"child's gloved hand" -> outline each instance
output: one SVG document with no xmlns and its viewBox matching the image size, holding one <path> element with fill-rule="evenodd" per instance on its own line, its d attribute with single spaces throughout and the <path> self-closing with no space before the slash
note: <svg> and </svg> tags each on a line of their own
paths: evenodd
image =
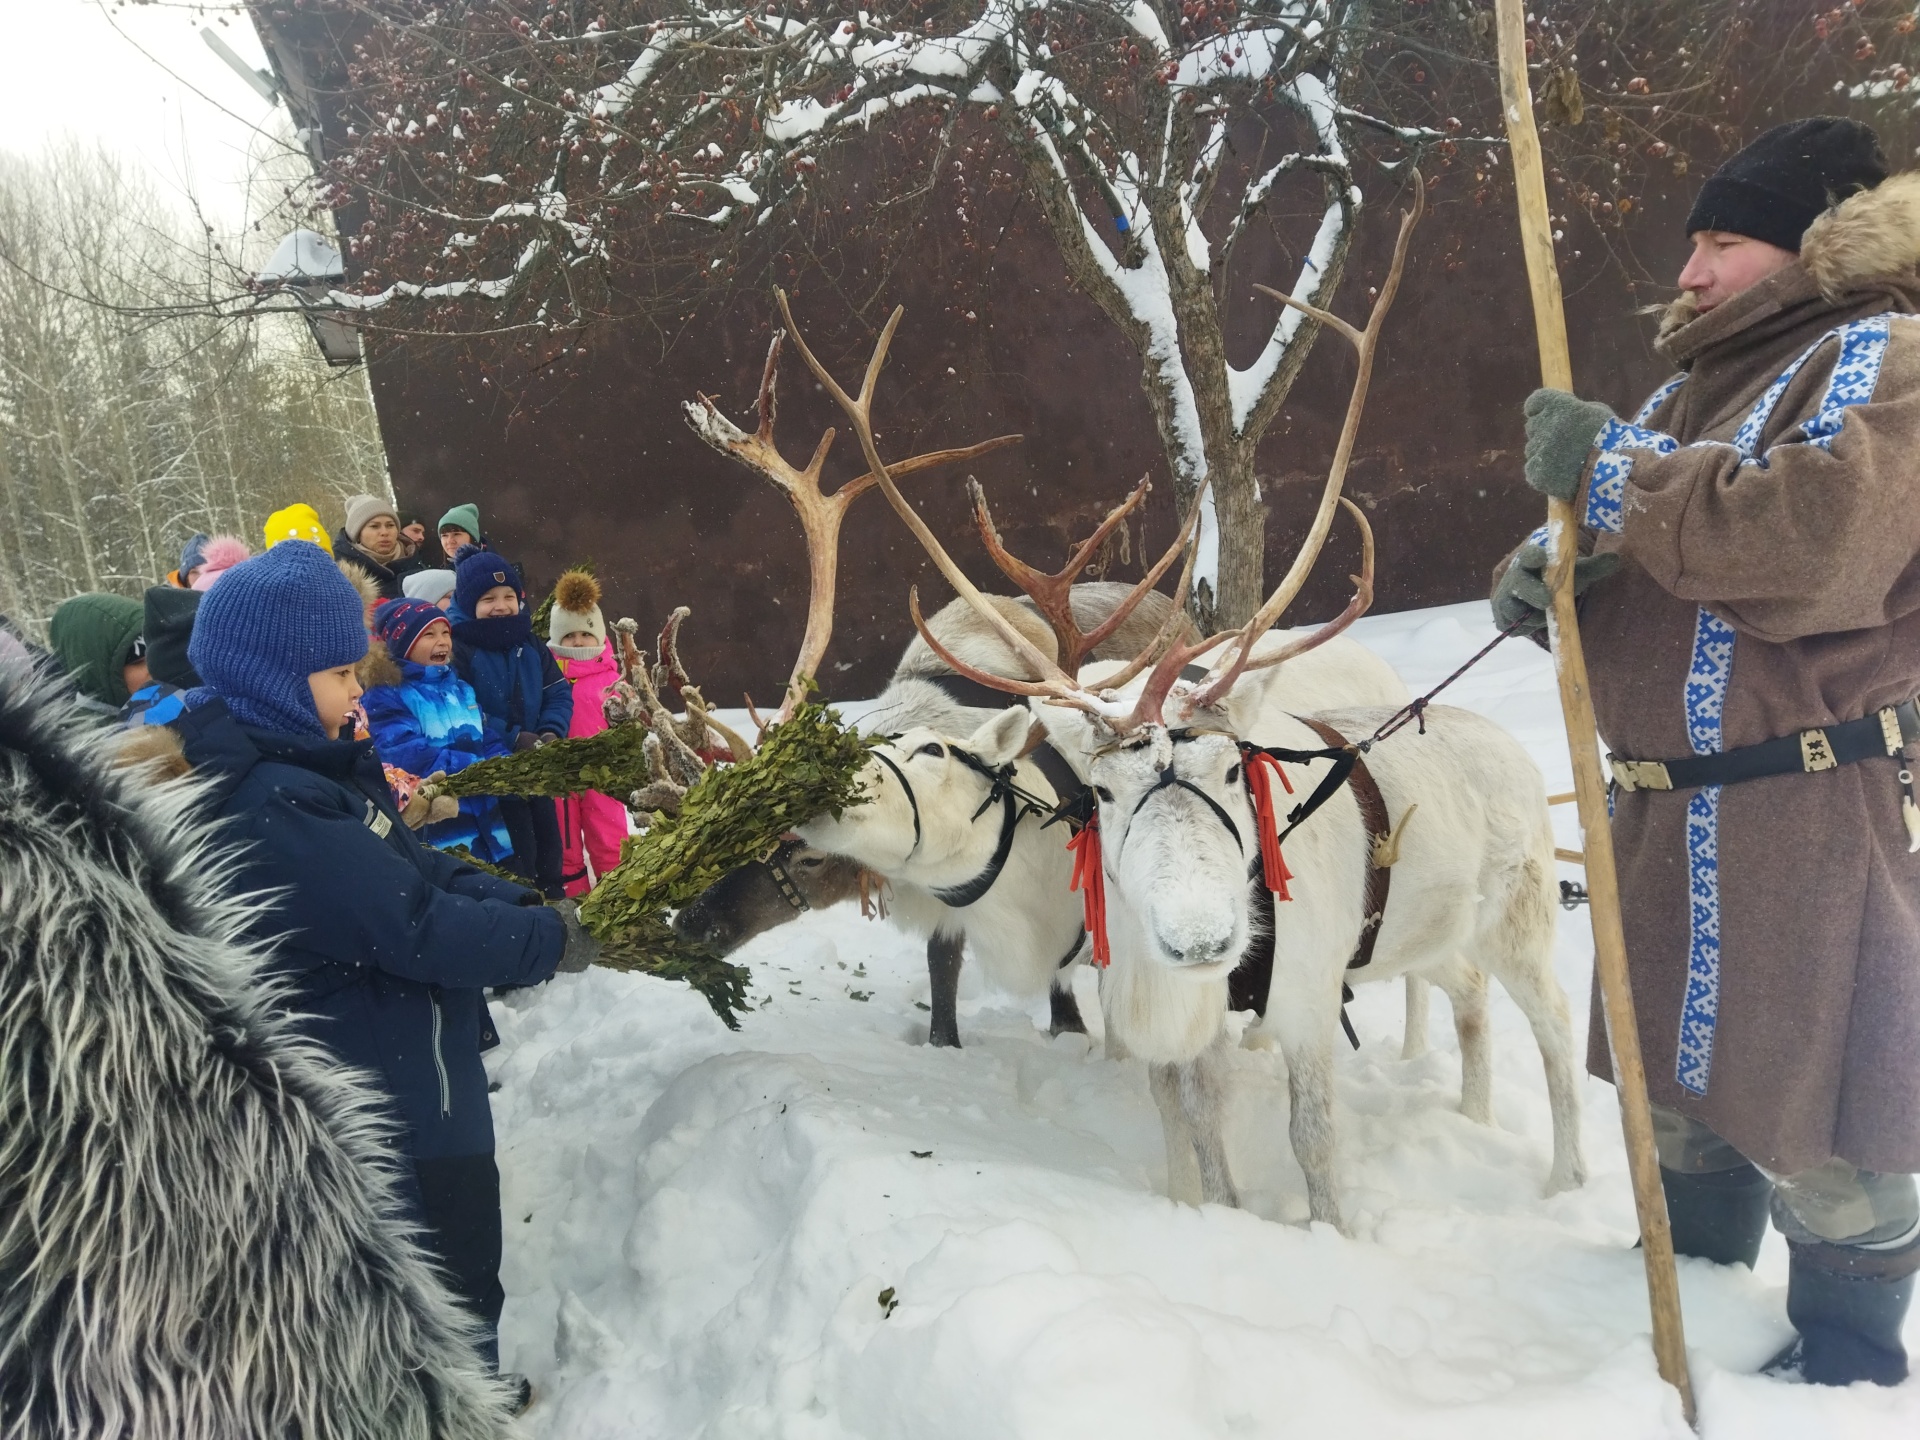
<svg viewBox="0 0 1920 1440">
<path fill-rule="evenodd" d="M 559 739 L 558 735 L 552 732 L 546 732 L 544 731 L 539 733 L 536 743 L 540 746 L 544 746 L 553 743 Z"/>
<path fill-rule="evenodd" d="M 539 735 L 529 731 L 522 731 L 517 734 L 513 743 L 513 747 L 516 752 L 525 752 L 536 748 L 542 743 Z"/>
<path fill-rule="evenodd" d="M 577 902 L 572 898 L 550 902 L 550 908 L 560 915 L 566 930 L 567 944 L 557 970 L 569 973 L 576 973 L 586 970 L 599 958 L 600 942 L 587 931 L 580 921 Z"/>
<path fill-rule="evenodd" d="M 446 779 L 445 771 L 436 771 L 422 780 L 419 786 L 409 798 L 402 812 L 402 818 L 409 829 L 419 830 L 429 825 L 453 818 L 459 814 L 459 799 L 450 796 L 436 795 L 429 799 L 422 792 L 426 787 L 438 784 Z"/>
</svg>

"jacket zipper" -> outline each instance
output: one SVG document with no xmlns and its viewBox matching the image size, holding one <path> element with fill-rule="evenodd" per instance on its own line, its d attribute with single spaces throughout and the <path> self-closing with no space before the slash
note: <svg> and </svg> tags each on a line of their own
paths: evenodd
<svg viewBox="0 0 1920 1440">
<path fill-rule="evenodd" d="M 440 1090 L 441 1114 L 443 1118 L 450 1118 L 450 1083 L 442 1052 L 442 1013 L 437 996 L 429 995 L 432 1012 L 432 1030 L 433 1054 Z"/>
</svg>

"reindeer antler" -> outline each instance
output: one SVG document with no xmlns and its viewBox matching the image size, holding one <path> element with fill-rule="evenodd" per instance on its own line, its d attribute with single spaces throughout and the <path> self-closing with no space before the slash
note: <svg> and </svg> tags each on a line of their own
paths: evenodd
<svg viewBox="0 0 1920 1440">
<path fill-rule="evenodd" d="M 1274 666 L 1327 642 L 1347 629 L 1372 604 L 1375 543 L 1366 517 L 1342 492 L 1369 387 L 1379 337 L 1404 275 L 1411 233 L 1424 214 L 1424 179 L 1416 169 L 1414 205 L 1402 215 L 1390 271 L 1377 296 L 1364 329 L 1263 286 L 1256 287 L 1346 336 L 1358 351 L 1358 372 L 1319 507 L 1288 573 L 1246 625 L 1191 644 L 1173 643 L 1182 617 L 1176 610 L 1144 651 L 1102 684 L 1107 695 L 1152 666 L 1142 693 L 1127 714 L 1080 686 L 1076 677 L 1039 652 L 973 586 L 894 485 L 872 448 L 870 411 L 875 380 L 903 311 L 896 308 L 880 338 L 857 398 L 848 396 L 794 333 L 805 360 L 851 420 L 887 498 L 952 585 L 1041 678 L 1030 681 L 996 675 L 965 663 L 941 645 L 924 621 L 915 588 L 908 600 L 917 630 L 941 659 L 961 674 L 1007 693 L 1042 696 L 1096 715 L 1120 732 L 1163 721 L 1164 707 L 1189 662 L 1228 641 L 1233 647 L 1183 699 L 1186 712 L 1218 703 L 1246 671 Z M 1054 630 L 1062 658 L 1075 664 L 1118 625 L 1184 549 L 1187 553 L 1178 593 L 1188 594 L 1197 551 L 1189 542 L 1205 496 L 1205 481 L 1177 540 L 1125 602 L 1119 615 L 1090 634 L 1079 632 L 1067 603 L 1069 588 L 1097 546 L 1145 497 L 1144 480 L 1054 576 L 1040 573 L 1006 552 L 977 485 L 971 487 L 982 536 L 999 567 L 1033 599 Z M 1355 518 L 1363 537 L 1362 574 L 1353 577 L 1356 593 L 1340 616 L 1318 630 L 1254 659 L 1253 649 L 1301 590 L 1325 542 L 1335 510 L 1343 504 Z M 783 293 L 779 299 L 790 329 L 794 324 Z"/>
<path fill-rule="evenodd" d="M 1262 285 L 1255 288 L 1344 335 L 1356 349 L 1357 373 L 1330 468 L 1313 521 L 1286 575 L 1243 629 L 1228 661 L 1216 664 L 1209 676 L 1196 687 L 1189 707 L 1195 709 L 1217 703 L 1248 668 L 1254 646 L 1299 594 L 1323 547 L 1342 491 L 1367 398 L 1380 335 L 1402 281 L 1412 233 L 1426 209 L 1424 179 L 1417 169 L 1413 172 L 1415 192 L 1412 208 L 1403 211 L 1390 268 L 1362 330 L 1325 311 Z M 1351 624 L 1371 601 L 1371 572 L 1369 568 L 1364 599 L 1358 594 L 1341 617 L 1312 639 L 1318 645 Z M 1261 665 L 1278 664 L 1283 655 L 1266 656 Z M 1367 551 L 1371 553 L 1371 534 L 1367 532 Z"/>
<path fill-rule="evenodd" d="M 867 366 L 858 397 L 849 395 L 808 347 L 794 323 L 785 291 L 775 290 L 782 313 L 804 360 L 825 389 L 832 395 L 850 421 L 873 474 L 888 501 L 954 589 L 1040 678 L 1037 682 L 1012 681 L 959 663 L 931 634 L 918 607 L 917 588 L 908 598 L 917 629 L 940 657 L 961 673 L 1009 693 L 1046 695 L 1096 714 L 1106 713 L 1096 698 L 1081 689 L 1075 679 L 999 612 L 956 563 L 897 487 L 889 467 L 880 459 L 872 434 L 871 411 L 877 379 L 905 309 L 897 306 L 884 327 Z"/>
<path fill-rule="evenodd" d="M 805 468 L 796 469 L 782 457 L 772 436 L 777 410 L 777 370 L 785 331 L 775 330 L 770 343 L 757 400 L 758 425 L 751 435 L 732 423 L 706 394 L 682 406 L 688 423 L 709 445 L 764 475 L 786 494 L 800 519 L 808 551 L 810 586 L 806 627 L 775 723 L 789 716 L 803 698 L 830 642 L 837 582 L 838 540 L 843 519 L 852 502 L 880 481 L 880 462 L 871 452 L 870 435 L 862 439 L 872 470 L 829 494 L 821 491 L 820 475 L 836 432 L 826 428 Z M 921 454 L 893 463 L 893 472 L 902 476 L 974 458 L 1019 441 L 1020 435 L 1002 435 L 970 447 Z M 892 333 L 889 329 L 876 353 L 876 362 Z M 802 342 L 801 350 L 818 374 L 818 368 Z M 785 295 L 779 295 L 782 312 L 787 310 Z"/>
</svg>

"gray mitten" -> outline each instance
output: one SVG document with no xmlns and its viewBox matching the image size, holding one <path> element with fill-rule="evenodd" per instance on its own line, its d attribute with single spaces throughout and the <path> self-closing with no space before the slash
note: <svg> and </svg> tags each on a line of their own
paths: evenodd
<svg viewBox="0 0 1920 1440">
<path fill-rule="evenodd" d="M 577 902 L 571 898 L 550 902 L 550 908 L 560 915 L 566 930 L 567 941 L 565 950 L 557 968 L 562 972 L 576 973 L 586 970 L 599 958 L 601 944 L 583 925 L 580 919 Z"/>
<path fill-rule="evenodd" d="M 1546 628 L 1546 613 L 1551 607 L 1551 596 L 1545 579 L 1549 556 L 1544 546 L 1529 543 L 1519 548 L 1490 598 L 1496 625 L 1504 631 L 1518 623 L 1520 635 L 1536 635 Z M 1576 558 L 1574 569 L 1574 590 L 1576 597 L 1620 568 L 1620 556 L 1614 552 Z"/>
<path fill-rule="evenodd" d="M 1523 405 L 1526 418 L 1525 479 L 1537 492 L 1554 499 L 1572 502 L 1585 470 L 1588 455 L 1605 424 L 1616 417 L 1606 404 L 1581 400 L 1564 391 L 1542 388 L 1533 392 Z"/>
</svg>

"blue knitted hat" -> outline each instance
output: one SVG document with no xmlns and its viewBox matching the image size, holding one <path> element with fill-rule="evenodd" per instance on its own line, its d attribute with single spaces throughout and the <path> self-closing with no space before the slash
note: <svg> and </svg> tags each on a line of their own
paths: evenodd
<svg viewBox="0 0 1920 1440">
<path fill-rule="evenodd" d="M 204 549 L 210 537 L 203 533 L 195 533 L 184 545 L 179 558 L 177 573 L 182 584 L 186 583 L 190 571 L 204 564 Z"/>
<path fill-rule="evenodd" d="M 416 599 L 400 599 L 381 602 L 373 612 L 374 633 L 395 661 L 405 660 L 412 647 L 426 628 L 435 623 L 450 624 L 447 614 L 436 605 Z"/>
<path fill-rule="evenodd" d="M 243 724 L 278 732 L 328 737 L 315 710 L 307 677 L 316 672 L 355 663 L 367 653 L 368 641 L 361 598 L 325 551 L 306 541 L 285 541 L 230 569 L 200 604 L 187 654 L 207 689 L 225 701 L 230 712 Z"/>
<path fill-rule="evenodd" d="M 510 585 L 524 597 L 519 574 L 515 567 L 494 551 L 477 547 L 463 547 L 455 566 L 455 604 L 464 616 L 473 617 L 477 603 L 487 591 L 501 585 Z"/>
</svg>

